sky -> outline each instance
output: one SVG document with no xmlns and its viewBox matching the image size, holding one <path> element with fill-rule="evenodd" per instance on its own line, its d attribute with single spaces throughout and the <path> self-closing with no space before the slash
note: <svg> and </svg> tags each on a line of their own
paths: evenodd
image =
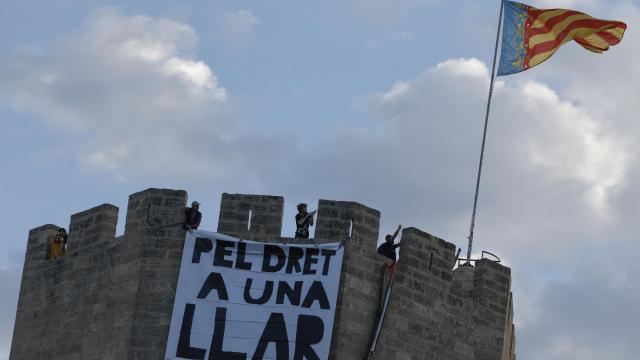
<svg viewBox="0 0 640 360">
<path fill-rule="evenodd" d="M 312 209 L 319 199 L 356 201 L 382 211 L 381 234 L 392 232 L 397 224 L 416 227 L 466 249 L 499 8 L 499 0 L 423 0 L 227 1 L 62 1 L 4 0 L 0 17 L 0 164 L 2 168 L 0 224 L 6 234 L 0 260 L 0 359 L 8 359 L 28 229 L 49 223 L 67 227 L 71 214 L 108 202 L 121 208 L 118 232 L 122 233 L 128 195 L 151 187 L 188 190 L 190 200 L 198 200 L 204 213 L 202 228 L 216 230 L 220 197 L 223 192 L 285 196 L 285 236 L 291 236 L 296 203 L 307 202 Z M 598 56 L 573 43 L 563 46 L 549 61 L 520 74 L 497 78 L 493 99 L 474 240 L 474 253 L 485 249 L 498 255 L 512 270 L 518 360 L 588 360 L 637 358 L 640 293 L 637 218 L 640 213 L 640 101 L 640 0 L 533 0 L 528 4 L 541 8 L 563 7 L 584 11 L 596 17 L 625 21 L 629 27 L 621 44 Z"/>
</svg>

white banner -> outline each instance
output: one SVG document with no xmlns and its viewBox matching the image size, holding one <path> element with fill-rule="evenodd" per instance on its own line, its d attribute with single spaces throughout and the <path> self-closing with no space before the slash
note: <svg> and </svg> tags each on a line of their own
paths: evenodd
<svg viewBox="0 0 640 360">
<path fill-rule="evenodd" d="M 225 235 L 203 231 L 187 232 L 173 311 L 165 359 L 242 360 L 328 360 L 344 249 L 338 244 L 327 244 L 315 245 L 263 243 L 239 240 Z"/>
</svg>

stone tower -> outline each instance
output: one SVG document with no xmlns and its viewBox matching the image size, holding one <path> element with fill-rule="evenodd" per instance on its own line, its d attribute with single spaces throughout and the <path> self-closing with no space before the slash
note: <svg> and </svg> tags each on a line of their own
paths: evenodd
<svg viewBox="0 0 640 360">
<path fill-rule="evenodd" d="M 29 234 L 10 356 L 10 360 L 35 359 L 159 359 L 164 357 L 185 236 L 181 226 L 182 210 L 187 201 L 187 192 L 164 189 L 149 189 L 129 196 L 124 235 L 115 237 L 118 208 L 105 204 L 71 216 L 67 256 L 53 260 L 47 260 L 47 243 L 59 226 L 45 225 L 31 230 Z M 474 267 L 462 266 L 454 270 L 456 246 L 414 228 L 406 228 L 402 234 L 403 244 L 396 273 L 393 293 L 374 359 L 515 360 L 510 269 L 489 260 L 477 260 Z M 365 359 L 376 320 L 381 290 L 382 262 L 375 251 L 379 235 L 380 212 L 354 202 L 319 200 L 315 237 L 316 242 L 334 242 L 352 236 L 346 244 L 333 332 L 330 358 L 337 360 Z M 246 239 L 292 243 L 293 239 L 281 237 L 284 198 L 275 196 L 225 194 L 221 200 L 218 232 Z"/>
</svg>

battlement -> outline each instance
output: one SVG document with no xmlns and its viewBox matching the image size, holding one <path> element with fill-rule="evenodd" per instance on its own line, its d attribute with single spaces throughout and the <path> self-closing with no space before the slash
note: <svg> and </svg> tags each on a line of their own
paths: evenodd
<svg viewBox="0 0 640 360">
<path fill-rule="evenodd" d="M 475 266 L 462 266 L 454 270 L 456 246 L 415 228 L 407 228 L 402 235 L 403 244 L 396 273 L 395 296 L 389 307 L 387 327 L 380 340 L 380 352 L 384 354 L 383 358 L 396 359 L 408 358 L 461 359 L 515 359 L 513 342 L 510 282 L 510 269 L 486 259 L 477 261 Z M 392 346 L 402 341 L 409 345 L 400 347 Z"/>
<path fill-rule="evenodd" d="M 187 203 L 187 192 L 178 190 L 149 189 L 131 195 L 128 202 L 124 235 L 116 237 L 118 208 L 108 203 L 71 215 L 67 256 L 48 260 L 48 245 L 59 226 L 49 224 L 32 229 L 29 233 L 10 359 L 163 359 L 185 238 L 182 226 L 182 212 Z M 454 271 L 456 246 L 415 228 L 405 228 L 402 234 L 402 244 L 393 293 L 376 355 L 376 359 L 514 359 L 513 309 L 510 288 L 510 269 L 488 260 L 478 261 L 475 267 L 460 267 Z M 346 242 L 331 347 L 330 359 L 365 359 L 379 310 L 384 262 L 376 252 L 380 231 L 380 212 L 359 203 L 346 201 L 319 200 L 314 242 Z M 275 242 L 291 242 L 300 241 L 281 236 L 284 204 L 284 197 L 223 193 L 217 231 L 235 237 Z"/>
<path fill-rule="evenodd" d="M 29 232 L 10 359 L 112 359 L 139 358 L 158 353 L 164 340 L 157 340 L 151 345 L 144 342 L 151 337 L 160 338 L 166 335 L 184 240 L 184 232 L 181 228 L 182 212 L 187 200 L 186 192 L 162 189 L 150 189 L 130 195 L 124 236 L 116 238 L 118 208 L 108 203 L 71 215 L 67 255 L 56 259 L 48 259 L 48 244 L 60 226 L 46 225 L 34 229 Z"/>
</svg>

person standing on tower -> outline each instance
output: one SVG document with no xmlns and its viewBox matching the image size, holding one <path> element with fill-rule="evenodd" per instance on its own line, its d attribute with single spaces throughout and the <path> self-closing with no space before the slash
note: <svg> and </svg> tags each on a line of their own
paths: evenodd
<svg viewBox="0 0 640 360">
<path fill-rule="evenodd" d="M 314 221 L 313 216 L 315 215 L 316 211 L 309 213 L 307 211 L 307 204 L 301 202 L 297 207 L 298 213 L 295 217 L 296 223 L 296 227 L 295 238 L 305 239 L 309 239 L 309 226 L 314 226 Z"/>
<path fill-rule="evenodd" d="M 377 253 L 384 256 L 391 261 L 390 265 L 396 262 L 397 259 L 396 250 L 400 245 L 401 242 L 395 243 L 394 242 L 400 231 L 403 226 L 399 225 L 393 235 L 389 234 L 385 236 L 385 242 L 380 245 L 377 250 Z"/>
<path fill-rule="evenodd" d="M 56 234 L 53 238 L 51 244 L 49 258 L 53 259 L 64 256 L 66 252 L 66 247 L 68 239 L 68 236 L 65 228 L 60 228 Z"/>
<path fill-rule="evenodd" d="M 183 228 L 186 230 L 194 230 L 198 228 L 200 224 L 202 218 L 202 214 L 198 211 L 200 205 L 197 201 L 193 201 L 190 208 L 185 208 L 183 215 Z"/>
</svg>

